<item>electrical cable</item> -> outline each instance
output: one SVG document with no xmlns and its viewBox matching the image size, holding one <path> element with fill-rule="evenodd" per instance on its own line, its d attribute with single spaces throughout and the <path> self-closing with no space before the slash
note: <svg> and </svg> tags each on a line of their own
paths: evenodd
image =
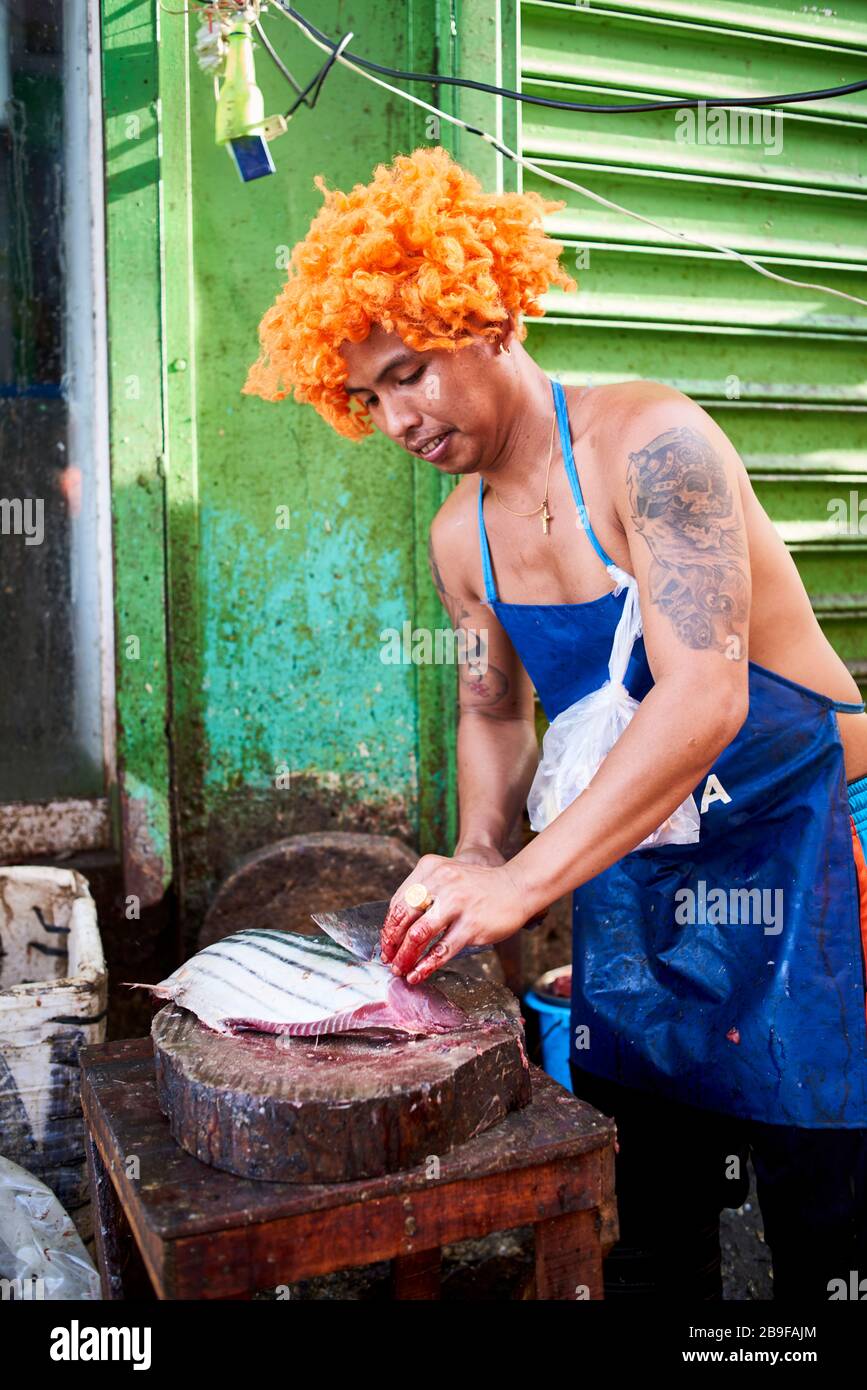
<svg viewBox="0 0 867 1390">
<path fill-rule="evenodd" d="M 258 17 L 254 24 L 259 40 L 277 68 L 298 94 L 302 94 L 302 88 L 274 49 L 263 28 Z"/>
<path fill-rule="evenodd" d="M 349 58 L 327 39 L 317 39 L 310 31 L 312 27 L 279 0 L 273 0 L 279 12 L 296 24 L 318 47 L 333 53 L 336 60 L 378 86 L 424 109 L 443 120 L 481 138 L 505 157 L 544 180 L 555 183 L 687 243 L 702 246 L 736 259 L 767 278 L 795 287 L 812 290 L 844 299 L 867 308 L 867 300 L 837 289 L 810 282 L 801 282 L 771 271 L 751 257 L 730 247 L 679 231 L 629 209 L 573 181 L 556 174 L 512 150 L 489 133 L 437 108 L 429 103 L 374 76 Z"/>
<path fill-rule="evenodd" d="M 285 119 L 289 119 L 302 103 L 306 105 L 311 109 L 315 106 L 326 78 L 334 63 L 341 57 L 346 45 L 354 35 L 349 31 L 330 52 L 329 59 L 314 76 L 303 91 L 299 91 L 299 96 L 290 108 L 285 112 Z M 306 101 L 307 95 L 315 85 L 315 91 L 312 101 Z"/>
<path fill-rule="evenodd" d="M 689 98 L 630 104 L 601 105 L 544 98 L 466 78 L 404 71 L 379 64 L 346 50 L 344 57 L 358 67 L 403 81 L 430 83 L 437 86 L 465 87 L 533 105 L 585 113 L 624 114 L 679 109 L 701 106 L 750 107 L 811 101 L 849 94 L 867 88 L 867 79 L 837 87 L 773 96 L 733 98 Z M 319 42 L 330 47 L 331 40 L 284 0 L 271 0 L 272 4 Z"/>
</svg>

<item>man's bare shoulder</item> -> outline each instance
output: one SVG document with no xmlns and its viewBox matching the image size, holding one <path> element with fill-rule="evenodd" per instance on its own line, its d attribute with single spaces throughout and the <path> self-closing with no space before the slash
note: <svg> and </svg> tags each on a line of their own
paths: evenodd
<svg viewBox="0 0 867 1390">
<path fill-rule="evenodd" d="M 607 438 L 618 428 L 638 418 L 646 417 L 660 410 L 674 410 L 694 416 L 707 414 L 702 407 L 678 389 L 654 380 L 636 379 L 591 388 L 585 399 L 593 424 L 604 424 Z"/>
<path fill-rule="evenodd" d="M 635 380 L 594 388 L 595 399 L 587 402 L 591 411 L 589 427 L 595 437 L 594 444 L 597 459 L 613 486 L 617 478 L 625 482 L 626 463 L 630 453 L 654 446 L 658 440 L 678 432 L 703 437 L 709 447 L 729 458 L 737 473 L 745 475 L 743 464 L 731 442 L 720 427 L 700 404 L 676 388 L 655 381 Z"/>
<path fill-rule="evenodd" d="M 594 388 L 587 394 L 586 402 L 592 428 L 600 427 L 600 441 L 617 446 L 624 430 L 659 421 L 669 421 L 670 425 L 689 424 L 695 426 L 705 422 L 712 432 L 721 431 L 703 406 L 678 389 L 660 382 L 642 379 L 609 384 Z"/>
<path fill-rule="evenodd" d="M 436 516 L 451 516 L 459 512 L 474 508 L 477 504 L 479 487 L 479 473 L 471 473 L 461 476 L 456 485 L 448 494 L 438 510 Z"/>
</svg>

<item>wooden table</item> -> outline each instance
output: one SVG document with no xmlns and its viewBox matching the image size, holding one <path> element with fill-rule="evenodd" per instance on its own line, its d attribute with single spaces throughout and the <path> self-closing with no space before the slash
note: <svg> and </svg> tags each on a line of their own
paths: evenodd
<svg viewBox="0 0 867 1390">
<path fill-rule="evenodd" d="M 388 1259 L 392 1261 L 392 1295 L 401 1300 L 438 1298 L 441 1246 L 531 1224 L 535 1233 L 535 1282 L 525 1296 L 541 1299 L 603 1298 L 602 1261 L 618 1235 L 614 1187 L 614 1123 L 533 1067 L 531 1103 L 439 1159 L 439 1172 L 431 1176 L 424 1166 L 370 1180 L 322 1185 L 275 1183 L 241 1178 L 202 1163 L 177 1146 L 157 1103 L 150 1037 L 87 1046 L 80 1051 L 81 1085 L 98 1260 L 105 1299 L 236 1299 L 297 1280 Z"/>
</svg>

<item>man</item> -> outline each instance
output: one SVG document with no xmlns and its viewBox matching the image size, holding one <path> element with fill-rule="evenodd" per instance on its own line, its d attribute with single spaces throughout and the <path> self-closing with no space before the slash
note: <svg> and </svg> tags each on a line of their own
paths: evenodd
<svg viewBox="0 0 867 1390">
<path fill-rule="evenodd" d="M 475 659 L 460 669 L 458 753 L 460 835 L 453 856 L 425 855 L 394 896 L 382 933 L 382 958 L 414 985 L 467 945 L 501 942 L 571 889 L 574 906 L 570 1063 L 574 1090 L 618 1122 L 617 1184 L 621 1238 L 606 1267 L 606 1290 L 720 1298 L 719 1213 L 744 1198 L 746 1154 L 752 1154 L 778 1296 L 830 1297 L 831 1281 L 867 1264 L 867 1032 L 861 896 L 867 900 L 867 718 L 855 683 L 817 624 L 796 567 L 758 501 L 736 450 L 708 414 L 682 393 L 651 380 L 565 390 L 541 371 L 522 346 L 524 315 L 539 314 L 538 297 L 552 283 L 571 285 L 540 225 L 547 204 L 534 195 L 489 195 L 440 148 L 401 157 L 349 194 L 331 193 L 293 257 L 288 283 L 261 324 L 262 354 L 244 390 L 277 400 L 291 388 L 349 438 L 378 429 L 405 450 L 462 480 L 439 510 L 430 532 L 431 572 L 453 624 L 467 632 Z M 567 757 L 592 762 L 593 778 L 518 855 L 504 857 L 539 764 L 533 717 L 534 686 L 553 728 L 561 714 L 575 723 Z M 585 715 L 610 698 L 632 713 L 612 747 L 582 737 Z M 609 681 L 609 660 L 636 593 L 643 633 L 632 633 L 624 678 Z M 660 833 L 684 809 L 695 829 Z"/>
</svg>

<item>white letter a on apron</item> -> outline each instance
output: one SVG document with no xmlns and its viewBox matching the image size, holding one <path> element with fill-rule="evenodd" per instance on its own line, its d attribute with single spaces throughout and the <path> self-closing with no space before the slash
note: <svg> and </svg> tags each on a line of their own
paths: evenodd
<svg viewBox="0 0 867 1390">
<path fill-rule="evenodd" d="M 718 801 L 726 803 L 730 802 L 732 798 L 726 791 L 715 774 L 711 773 L 707 779 L 702 797 L 700 810 L 703 815 L 710 805 Z"/>
</svg>

